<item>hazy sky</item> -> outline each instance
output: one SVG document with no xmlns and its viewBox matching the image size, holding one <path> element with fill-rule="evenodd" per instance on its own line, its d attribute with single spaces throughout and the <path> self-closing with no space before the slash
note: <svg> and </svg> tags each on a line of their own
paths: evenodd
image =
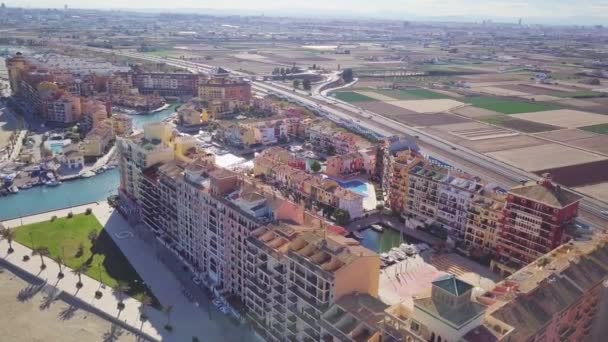
<svg viewBox="0 0 608 342">
<path fill-rule="evenodd" d="M 170 8 L 174 9 L 185 8 L 218 9 L 225 10 L 232 9 L 265 12 L 278 12 L 284 10 L 292 12 L 293 9 L 311 10 L 346 11 L 356 15 L 409 16 L 419 16 L 430 17 L 434 16 L 509 17 L 553 17 L 592 17 L 608 19 L 608 0 L 309 0 L 301 1 L 269 0 L 170 0 L 77 0 L 19 0 L 15 2 L 10 0 L 5 2 L 8 6 L 41 7 L 61 7 L 65 4 L 73 8 Z"/>
</svg>

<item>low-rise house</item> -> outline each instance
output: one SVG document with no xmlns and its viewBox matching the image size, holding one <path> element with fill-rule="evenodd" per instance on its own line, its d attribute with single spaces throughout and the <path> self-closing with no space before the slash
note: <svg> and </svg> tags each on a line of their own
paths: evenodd
<svg viewBox="0 0 608 342">
<path fill-rule="evenodd" d="M 102 125 L 96 128 L 95 128 L 89 132 L 83 140 L 80 146 L 81 152 L 85 158 L 93 158 L 100 157 L 104 155 L 109 145 L 115 138 L 111 125 Z"/>
</svg>

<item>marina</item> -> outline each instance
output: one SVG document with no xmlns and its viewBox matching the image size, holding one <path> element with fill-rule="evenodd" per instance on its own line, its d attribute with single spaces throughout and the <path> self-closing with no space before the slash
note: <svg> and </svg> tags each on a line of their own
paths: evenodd
<svg viewBox="0 0 608 342">
<path fill-rule="evenodd" d="M 112 166 L 102 168 L 94 173 L 83 177 L 62 182 L 58 180 L 50 180 L 42 186 L 25 186 L 11 194 L 0 198 L 0 220 L 20 217 L 62 208 L 105 200 L 110 195 L 115 194 L 120 182 L 119 171 Z M 145 115 L 132 115 L 134 128 L 139 129 L 148 123 L 157 122 L 169 117 L 175 110 L 178 104 L 172 104 L 163 110 Z"/>
</svg>

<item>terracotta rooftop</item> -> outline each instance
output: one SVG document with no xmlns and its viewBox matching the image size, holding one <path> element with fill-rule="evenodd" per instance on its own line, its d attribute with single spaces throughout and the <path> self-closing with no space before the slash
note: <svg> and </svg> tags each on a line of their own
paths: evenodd
<svg viewBox="0 0 608 342">
<path fill-rule="evenodd" d="M 509 190 L 509 193 L 531 200 L 545 204 L 549 206 L 558 208 L 565 207 L 575 202 L 580 201 L 582 197 L 566 189 L 548 182 L 543 183 L 531 182 L 526 183 L 526 184 L 514 187 Z"/>
</svg>

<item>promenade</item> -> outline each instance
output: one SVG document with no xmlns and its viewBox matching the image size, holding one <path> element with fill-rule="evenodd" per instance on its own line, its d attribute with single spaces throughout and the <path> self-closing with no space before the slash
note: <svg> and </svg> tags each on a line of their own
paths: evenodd
<svg viewBox="0 0 608 342">
<path fill-rule="evenodd" d="M 9 263 L 85 303 L 98 310 L 115 323 L 119 322 L 134 331 L 139 331 L 149 339 L 160 341 L 191 341 L 193 337 L 197 337 L 202 341 L 251 341 L 255 339 L 252 334 L 241 326 L 237 326 L 225 316 L 216 313 L 212 315 L 204 310 L 217 310 L 208 303 L 191 302 L 182 293 L 183 286 L 168 267 L 157 259 L 155 249 L 138 238 L 135 230 L 124 220 L 122 216 L 105 202 L 100 202 L 25 217 L 2 222 L 6 227 L 13 228 L 26 224 L 49 220 L 52 216 L 63 217 L 70 211 L 76 214 L 85 212 L 87 208 L 91 208 L 95 216 L 163 306 L 172 306 L 171 321 L 173 331 L 167 331 L 164 327 L 167 322 L 167 316 L 162 312 L 150 307 L 143 308 L 149 320 L 142 322 L 140 318 L 141 303 L 130 297 L 123 297 L 124 310 L 118 310 L 119 299 L 113 291 L 94 279 L 82 275 L 83 287 L 79 289 L 75 286 L 79 278 L 67 268 L 63 267 L 64 279 L 57 279 L 58 266 L 52 259 L 44 258 L 46 269 L 41 270 L 40 256 L 32 256 L 30 249 L 13 241 L 14 253 L 8 254 L 8 241 L 0 240 L 0 258 Z M 102 298 L 96 300 L 95 293 L 99 289 L 103 294 Z M 117 233 L 132 232 L 125 237 L 118 238 Z M 22 261 L 24 255 L 31 256 L 29 261 Z"/>
</svg>

